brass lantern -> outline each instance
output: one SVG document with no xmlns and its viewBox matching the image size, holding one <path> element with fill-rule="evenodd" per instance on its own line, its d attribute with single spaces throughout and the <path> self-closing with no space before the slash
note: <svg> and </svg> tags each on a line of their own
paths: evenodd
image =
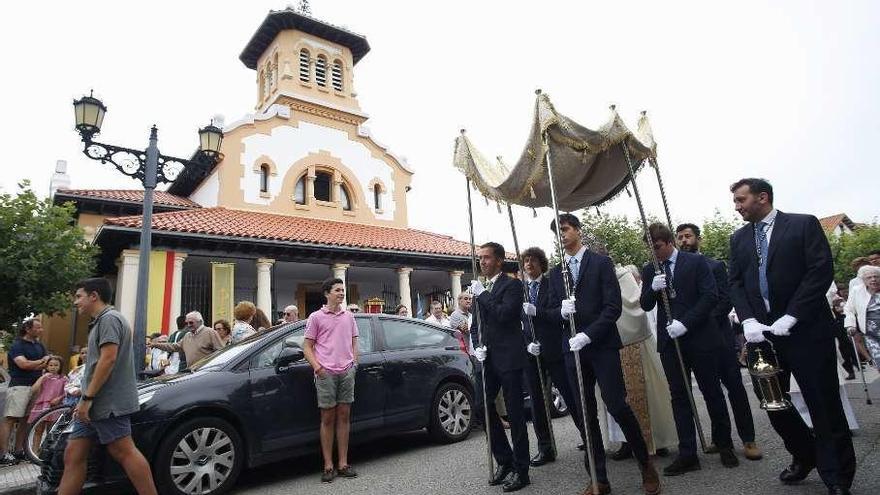
<svg viewBox="0 0 880 495">
<path fill-rule="evenodd" d="M 101 101 L 93 96 L 93 92 L 88 96 L 84 96 L 78 100 L 74 101 L 74 106 L 76 122 L 76 128 L 84 138 L 90 138 L 100 131 L 107 108 Z"/>
<path fill-rule="evenodd" d="M 769 411 L 779 411 L 786 410 L 792 407 L 791 402 L 785 398 L 781 389 L 778 376 L 782 371 L 778 366 L 778 359 L 776 366 L 764 360 L 762 353 L 760 349 L 756 349 L 757 359 L 749 368 L 750 375 L 754 378 L 760 390 L 761 396 L 760 408 Z"/>
<path fill-rule="evenodd" d="M 200 139 L 200 151 L 205 155 L 211 158 L 219 157 L 223 137 L 223 133 L 221 129 L 214 125 L 212 121 L 209 125 L 202 128 L 198 131 Z"/>
</svg>

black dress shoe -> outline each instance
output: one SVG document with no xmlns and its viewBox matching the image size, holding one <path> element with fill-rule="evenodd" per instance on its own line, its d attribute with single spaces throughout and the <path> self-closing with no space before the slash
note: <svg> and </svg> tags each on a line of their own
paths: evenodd
<svg viewBox="0 0 880 495">
<path fill-rule="evenodd" d="M 660 449 L 656 449 L 655 454 L 656 456 L 661 457 L 666 457 L 670 454 L 668 448 L 658 448 Z"/>
<path fill-rule="evenodd" d="M 618 450 L 613 452 L 607 456 L 614 461 L 619 461 L 631 458 L 633 454 L 632 455 L 632 450 L 627 442 L 623 442 Z"/>
<path fill-rule="evenodd" d="M 723 466 L 730 468 L 739 466 L 739 461 L 732 449 L 728 448 L 719 449 L 720 458 Z"/>
<path fill-rule="evenodd" d="M 506 478 L 515 471 L 511 465 L 499 465 L 496 469 L 495 473 L 489 483 L 490 486 L 495 486 L 500 485 L 505 482 Z"/>
<path fill-rule="evenodd" d="M 686 458 L 682 457 L 678 457 L 669 465 L 663 469 L 663 474 L 666 476 L 676 476 L 684 474 L 688 472 L 700 470 L 701 466 L 698 458 L 694 456 Z"/>
<path fill-rule="evenodd" d="M 838 486 L 833 486 L 828 488 L 828 494 L 831 495 L 851 495 L 851 493 L 849 489 Z"/>
<path fill-rule="evenodd" d="M 555 461 L 555 456 L 551 453 L 540 452 L 530 459 L 530 465 L 533 467 L 537 467 Z"/>
<path fill-rule="evenodd" d="M 517 491 L 521 489 L 530 484 L 530 480 L 528 474 L 523 474 L 515 472 L 506 480 L 502 487 L 503 492 L 512 492 Z"/>
<path fill-rule="evenodd" d="M 792 484 L 797 483 L 805 479 L 813 469 L 815 465 L 811 463 L 810 464 L 793 461 L 791 465 L 781 472 L 779 476 L 780 481 L 784 484 Z"/>
</svg>

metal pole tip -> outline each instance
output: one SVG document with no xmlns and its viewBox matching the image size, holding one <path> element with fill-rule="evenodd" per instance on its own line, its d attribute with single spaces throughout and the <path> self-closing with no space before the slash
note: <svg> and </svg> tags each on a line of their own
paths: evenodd
<svg viewBox="0 0 880 495">
<path fill-rule="evenodd" d="M 461 130 L 460 128 L 460 133 L 463 135 L 467 134 L 466 133 L 466 129 L 462 128 Z"/>
<path fill-rule="evenodd" d="M 611 104 L 609 107 L 611 111 L 616 111 L 616 104 Z"/>
<path fill-rule="evenodd" d="M 646 116 L 647 112 L 646 110 L 643 110 L 640 112 L 641 116 Z"/>
<path fill-rule="evenodd" d="M 542 90 L 539 88 L 535 90 L 535 94 L 537 95 L 541 95 L 542 94 Z"/>
</svg>

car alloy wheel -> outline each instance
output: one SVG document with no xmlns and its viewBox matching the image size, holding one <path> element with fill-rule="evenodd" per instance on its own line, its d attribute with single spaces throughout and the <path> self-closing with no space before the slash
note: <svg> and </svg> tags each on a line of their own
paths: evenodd
<svg viewBox="0 0 880 495">
<path fill-rule="evenodd" d="M 232 472 L 235 462 L 236 451 L 232 439 L 222 430 L 211 427 L 200 427 L 189 432 L 181 438 L 173 452 L 170 465 L 170 476 L 177 489 L 184 493 L 195 494 L 205 494 L 214 492 L 218 487 L 222 486 Z"/>
<path fill-rule="evenodd" d="M 439 417 L 441 425 L 448 434 L 455 436 L 463 434 L 469 427 L 471 419 L 471 409 L 470 402 L 462 390 L 450 389 L 445 392 L 441 398 L 438 410 Z"/>
</svg>

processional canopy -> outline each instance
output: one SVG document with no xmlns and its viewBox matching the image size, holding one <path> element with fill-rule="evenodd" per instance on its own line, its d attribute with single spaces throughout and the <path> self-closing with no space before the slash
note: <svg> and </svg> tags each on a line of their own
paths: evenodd
<svg viewBox="0 0 880 495">
<path fill-rule="evenodd" d="M 548 96 L 538 91 L 532 125 L 528 140 L 518 161 L 510 168 L 500 161 L 488 161 L 477 149 L 463 131 L 456 140 L 454 163 L 487 199 L 534 208 L 552 206 L 545 154 L 549 156 L 553 169 L 554 184 L 560 210 L 571 211 L 601 204 L 615 197 L 626 185 L 630 179 L 630 170 L 620 143 L 624 143 L 637 171 L 645 160 L 655 156 L 656 147 L 647 118 L 643 111 L 635 133 L 628 129 L 612 105 L 610 119 L 597 130 L 588 129 L 556 111 Z"/>
</svg>

